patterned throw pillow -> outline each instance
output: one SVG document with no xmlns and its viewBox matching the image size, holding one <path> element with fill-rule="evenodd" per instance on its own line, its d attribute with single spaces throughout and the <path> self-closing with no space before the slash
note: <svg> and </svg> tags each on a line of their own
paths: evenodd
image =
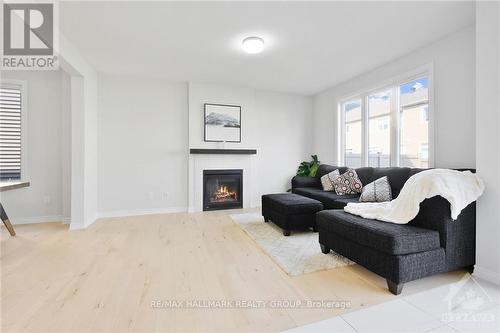
<svg viewBox="0 0 500 333">
<path fill-rule="evenodd" d="M 362 193 L 359 199 L 360 202 L 383 202 L 392 200 L 392 193 L 388 178 L 386 175 L 368 184 L 363 188 Z"/>
<path fill-rule="evenodd" d="M 349 195 L 354 194 L 361 193 L 363 186 L 355 170 L 353 169 L 348 169 L 344 174 L 337 176 L 333 179 L 333 184 L 337 195 Z"/>
<path fill-rule="evenodd" d="M 327 174 L 326 174 L 320 178 L 322 185 L 324 191 L 334 191 L 333 180 L 335 177 L 340 175 L 339 170 L 337 169 L 333 171 Z"/>
</svg>

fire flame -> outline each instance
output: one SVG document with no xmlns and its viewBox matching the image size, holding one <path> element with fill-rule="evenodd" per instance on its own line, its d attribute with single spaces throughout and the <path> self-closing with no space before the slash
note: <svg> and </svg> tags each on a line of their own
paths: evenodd
<svg viewBox="0 0 500 333">
<path fill-rule="evenodd" d="M 230 188 L 230 187 L 225 185 L 221 185 L 216 192 L 214 192 L 212 196 L 214 201 L 222 201 L 237 200 L 237 193 Z"/>
</svg>

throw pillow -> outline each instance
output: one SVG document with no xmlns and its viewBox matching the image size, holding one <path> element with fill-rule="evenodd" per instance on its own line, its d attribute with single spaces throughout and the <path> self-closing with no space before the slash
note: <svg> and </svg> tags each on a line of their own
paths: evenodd
<svg viewBox="0 0 500 333">
<path fill-rule="evenodd" d="M 343 174 L 335 177 L 333 181 L 334 188 L 337 195 L 349 195 L 354 194 L 361 193 L 363 186 L 355 170 L 353 169 L 349 169 Z"/>
<path fill-rule="evenodd" d="M 360 202 L 383 202 L 392 200 L 392 193 L 390 184 L 387 176 L 384 176 L 368 184 L 363 188 L 362 193 L 359 199 Z"/>
<path fill-rule="evenodd" d="M 327 174 L 326 174 L 320 178 L 322 185 L 324 191 L 334 191 L 333 180 L 336 176 L 339 176 L 339 170 L 337 169 L 333 171 Z"/>
</svg>

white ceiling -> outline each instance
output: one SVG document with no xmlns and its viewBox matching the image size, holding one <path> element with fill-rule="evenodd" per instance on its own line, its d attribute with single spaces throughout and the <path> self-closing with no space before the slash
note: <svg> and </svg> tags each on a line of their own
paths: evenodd
<svg viewBox="0 0 500 333">
<path fill-rule="evenodd" d="M 98 71 L 126 75 L 161 78 L 176 81 L 190 81 L 228 83 L 278 91 L 305 94 L 313 94 L 369 70 L 462 28 L 474 23 L 474 6 L 472 2 L 227 2 L 209 3 L 183 2 L 63 2 L 60 7 L 62 32 L 73 42 L 83 55 Z M 242 52 L 240 45 L 242 38 L 253 35 L 262 36 L 267 43 L 264 52 L 257 55 L 249 55 Z"/>
</svg>

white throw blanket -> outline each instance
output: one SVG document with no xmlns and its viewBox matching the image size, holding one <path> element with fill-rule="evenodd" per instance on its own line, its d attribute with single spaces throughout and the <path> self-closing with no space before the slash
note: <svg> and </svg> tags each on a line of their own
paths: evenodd
<svg viewBox="0 0 500 333">
<path fill-rule="evenodd" d="M 450 202 L 452 219 L 456 220 L 461 211 L 468 205 L 477 199 L 484 192 L 484 182 L 476 175 L 469 171 L 462 172 L 448 169 L 430 169 L 418 173 L 410 177 L 404 185 L 398 197 L 390 202 L 370 203 L 349 203 L 344 209 L 346 212 L 366 218 L 401 224 L 406 224 L 415 218 L 419 211 L 419 206 L 421 202 L 428 198 L 436 196 L 441 196 Z"/>
</svg>

